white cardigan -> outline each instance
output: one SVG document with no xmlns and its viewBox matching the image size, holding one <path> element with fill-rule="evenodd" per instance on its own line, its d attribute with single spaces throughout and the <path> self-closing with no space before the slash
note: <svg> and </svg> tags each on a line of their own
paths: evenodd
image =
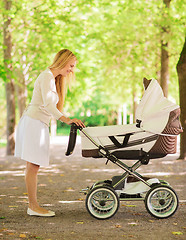
<svg viewBox="0 0 186 240">
<path fill-rule="evenodd" d="M 36 80 L 34 86 L 33 94 L 31 102 L 28 106 L 24 113 L 24 115 L 30 116 L 32 118 L 37 119 L 43 122 L 47 125 L 49 126 L 49 123 L 52 116 L 53 116 L 57 119 L 64 115 L 64 114 L 59 111 L 56 106 L 56 105 L 59 100 L 59 98 L 56 89 L 55 83 L 55 79 L 50 69 L 47 69 L 41 73 Z"/>
</svg>

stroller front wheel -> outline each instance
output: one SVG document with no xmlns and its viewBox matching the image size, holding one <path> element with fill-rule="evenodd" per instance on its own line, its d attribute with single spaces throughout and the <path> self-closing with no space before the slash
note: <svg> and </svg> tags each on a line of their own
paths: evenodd
<svg viewBox="0 0 186 240">
<path fill-rule="evenodd" d="M 111 187 L 107 186 L 98 186 L 94 188 L 87 194 L 86 201 L 86 207 L 89 213 L 94 217 L 98 219 L 107 219 L 112 217 L 117 211 L 119 207 L 119 199 L 117 193 Z"/>
<path fill-rule="evenodd" d="M 164 185 L 159 184 L 151 188 L 147 193 L 145 199 L 145 206 L 148 212 L 153 216 L 160 219 L 167 218 L 173 215 L 176 211 L 178 207 L 178 198 L 176 193 L 170 186 Z"/>
</svg>

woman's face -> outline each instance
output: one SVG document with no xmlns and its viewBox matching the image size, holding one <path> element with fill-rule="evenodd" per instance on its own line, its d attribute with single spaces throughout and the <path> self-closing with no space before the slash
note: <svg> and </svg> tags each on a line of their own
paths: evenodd
<svg viewBox="0 0 186 240">
<path fill-rule="evenodd" d="M 59 74 L 60 74 L 64 77 L 66 77 L 71 71 L 72 73 L 76 65 L 76 59 L 75 58 L 71 60 L 66 64 L 66 66 L 64 68 L 59 70 Z"/>
</svg>

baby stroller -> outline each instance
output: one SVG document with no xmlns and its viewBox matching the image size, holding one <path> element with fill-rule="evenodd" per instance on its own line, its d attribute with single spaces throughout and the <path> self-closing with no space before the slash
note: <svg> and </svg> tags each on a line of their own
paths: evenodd
<svg viewBox="0 0 186 240">
<path fill-rule="evenodd" d="M 121 201 L 144 201 L 147 211 L 153 216 L 160 219 L 167 218 L 173 215 L 176 211 L 178 207 L 178 198 L 176 193 L 167 182 L 154 178 L 148 178 L 144 177 L 135 171 L 142 165 L 147 165 L 151 159 L 161 158 L 169 154 L 176 153 L 177 136 L 183 131 L 179 120 L 180 110 L 179 106 L 171 102 L 164 97 L 162 90 L 158 83 L 155 79 L 150 80 L 144 79 L 143 81 L 145 90 L 144 94 L 136 111 L 136 124 L 106 126 L 81 128 L 73 124 L 71 128 L 68 146 L 66 156 L 72 154 L 76 141 L 77 128 L 80 130 L 83 157 L 106 158 L 106 164 L 109 161 L 115 164 L 124 171 L 122 175 L 114 176 L 109 180 L 98 181 L 89 188 L 81 190 L 86 195 L 86 207 L 89 213 L 94 217 L 98 219 L 107 219 L 113 216 L 118 210 Z M 132 166 L 127 165 L 121 160 L 136 160 Z"/>
</svg>

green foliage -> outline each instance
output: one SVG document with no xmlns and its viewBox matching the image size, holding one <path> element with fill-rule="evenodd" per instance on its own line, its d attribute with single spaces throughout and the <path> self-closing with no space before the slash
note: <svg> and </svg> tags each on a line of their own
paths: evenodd
<svg viewBox="0 0 186 240">
<path fill-rule="evenodd" d="M 170 5 L 170 9 L 166 9 L 163 0 L 139 0 L 135 1 L 125 0 L 55 0 L 37 0 L 30 1 L 23 0 L 12 2 L 13 5 L 9 15 L 12 19 L 11 29 L 13 45 L 12 53 L 13 73 L 16 84 L 20 82 L 20 73 L 22 73 L 26 82 L 28 93 L 28 103 L 31 98 L 35 80 L 39 73 L 50 65 L 56 52 L 63 48 L 69 48 L 75 53 L 78 59 L 78 63 L 76 73 L 76 81 L 68 92 L 64 111 L 71 116 L 81 117 L 85 121 L 87 125 L 100 125 L 115 124 L 116 122 L 118 108 L 126 103 L 128 107 L 129 113 L 132 113 L 134 96 L 139 100 L 142 94 L 142 81 L 143 77 L 159 79 L 160 65 L 160 43 L 162 26 L 170 26 L 169 34 L 165 36 L 169 40 L 170 68 L 170 75 L 169 94 L 170 98 L 178 102 L 178 81 L 175 67 L 181 51 L 184 39 L 184 28 L 185 20 L 184 1 L 179 0 L 171 1 Z M 1 43 L 0 50 L 2 54 L 0 56 L 0 80 L 7 81 L 3 63 L 3 39 L 1 33 L 0 38 Z M 5 106 L 5 98 L 1 94 L 0 99 L 2 106 Z M 3 116 L 0 126 L 5 125 Z M 90 117 L 87 116 L 87 112 L 91 113 Z M 5 88 L 1 83 L 0 88 Z M 3 10 L 0 19 L 2 20 Z M 0 31 L 4 31 L 1 26 Z"/>
<path fill-rule="evenodd" d="M 62 136 L 68 136 L 70 133 L 70 127 L 67 125 L 60 123 L 62 124 L 58 124 L 57 133 L 57 135 Z"/>
</svg>

